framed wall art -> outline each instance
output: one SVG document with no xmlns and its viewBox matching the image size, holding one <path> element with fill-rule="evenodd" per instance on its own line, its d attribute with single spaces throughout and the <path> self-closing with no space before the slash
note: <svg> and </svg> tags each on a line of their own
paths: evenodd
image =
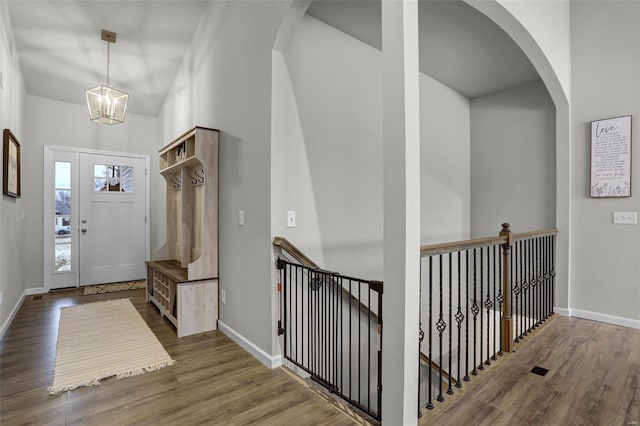
<svg viewBox="0 0 640 426">
<path fill-rule="evenodd" d="M 594 198 L 631 197 L 631 166 L 632 116 L 624 116 L 600 120 L 591 122 L 591 165 L 590 196 Z"/>
<path fill-rule="evenodd" d="M 21 197 L 20 155 L 20 145 L 17 139 L 9 129 L 4 129 L 3 134 L 3 194 L 17 198 Z"/>
</svg>

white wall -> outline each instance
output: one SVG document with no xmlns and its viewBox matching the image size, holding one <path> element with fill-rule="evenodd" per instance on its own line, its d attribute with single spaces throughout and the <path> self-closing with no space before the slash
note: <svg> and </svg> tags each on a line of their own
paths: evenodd
<svg viewBox="0 0 640 426">
<path fill-rule="evenodd" d="M 22 213 L 25 209 L 24 204 L 24 198 L 14 198 L 0 194 L 0 291 L 3 295 L 4 300 L 0 308 L 0 330 L 2 330 L 12 311 L 19 301 L 25 287 L 25 280 L 24 276 L 26 261 L 24 247 L 25 222 L 22 221 Z M 21 145 L 22 165 L 22 193 L 26 194 L 29 189 L 25 188 L 24 177 L 28 172 L 25 168 L 25 157 L 24 152 L 31 145 L 24 133 L 24 108 L 26 92 L 22 75 L 19 64 L 6 1 L 0 1 L 0 71 L 2 75 L 2 88 L 0 88 L 0 131 L 6 128 L 10 129 Z"/>
<path fill-rule="evenodd" d="M 421 245 L 469 239 L 471 230 L 470 222 L 471 208 L 471 177 L 470 154 L 471 144 L 470 105 L 469 99 L 424 74 L 420 74 L 421 168 Z"/>
<path fill-rule="evenodd" d="M 274 65 L 274 98 L 281 106 L 274 110 L 274 124 L 272 184 L 273 234 L 286 236 L 324 268 L 363 278 L 382 279 L 382 111 L 381 52 L 305 14 L 282 57 Z M 422 217 L 421 238 L 424 243 L 463 239 L 469 236 L 469 102 L 467 98 L 421 73 L 420 80 L 422 143 Z M 286 228 L 286 210 L 297 210 L 297 228 Z M 282 54 L 275 52 L 274 57 L 280 58 Z"/>
<path fill-rule="evenodd" d="M 535 82 L 475 98 L 471 102 L 471 233 L 474 238 L 498 235 L 503 222 L 511 223 L 513 232 L 521 232 L 555 228 L 556 204 L 555 107 L 542 82 Z"/>
<path fill-rule="evenodd" d="M 220 288 L 226 292 L 226 304 L 219 305 L 221 321 L 255 344 L 269 356 L 277 352 L 272 306 L 275 293 L 275 284 L 271 282 L 272 263 L 270 206 L 271 200 L 271 124 L 272 46 L 290 1 L 243 1 L 239 2 L 212 2 L 198 30 L 167 98 L 160 116 L 161 138 L 165 144 L 195 124 L 221 130 L 220 146 L 219 241 L 220 250 L 219 261 Z M 238 210 L 245 211 L 245 226 L 239 227 L 238 221 Z"/>
<path fill-rule="evenodd" d="M 570 194 L 572 164 L 570 154 L 572 140 L 571 134 L 569 98 L 571 87 L 571 80 L 568 76 L 571 64 L 570 9 L 572 3 L 568 0 L 463 0 L 489 17 L 507 33 L 525 53 L 536 69 L 545 85 L 556 107 L 556 227 L 559 231 L 556 241 L 557 255 L 555 305 L 564 309 L 569 307 L 569 286 L 572 281 L 571 272 L 571 198 Z"/>
<path fill-rule="evenodd" d="M 496 0 L 520 22 L 540 47 L 553 69 L 567 97 L 569 97 L 571 89 L 571 63 L 570 59 L 571 47 L 570 25 L 569 27 L 571 0 Z"/>
<path fill-rule="evenodd" d="M 572 78 L 572 121 L 573 145 L 571 153 L 572 167 L 572 220 L 573 234 L 572 283 L 570 297 L 572 309 L 603 314 L 635 320 L 635 326 L 640 328 L 640 229 L 640 225 L 612 225 L 612 211 L 640 211 L 640 150 L 637 145 L 640 119 L 640 2 L 604 1 L 572 2 L 571 10 Z M 634 143 L 632 151 L 632 198 L 590 199 L 589 194 L 590 158 L 590 122 L 594 120 L 632 114 Z"/>
<path fill-rule="evenodd" d="M 128 113 L 124 124 L 109 126 L 90 121 L 86 106 L 67 103 L 30 95 L 25 98 L 29 124 L 24 139 L 29 141 L 23 152 L 23 195 L 26 231 L 21 238 L 25 243 L 25 249 L 28 254 L 28 267 L 25 272 L 26 288 L 43 287 L 43 223 L 43 161 L 44 146 L 48 145 L 150 155 L 151 159 L 149 172 L 151 181 L 151 247 L 158 243 L 158 228 L 164 224 L 157 219 L 155 212 L 158 210 L 156 203 L 160 193 L 164 196 L 158 172 L 157 151 L 157 119 Z"/>
</svg>

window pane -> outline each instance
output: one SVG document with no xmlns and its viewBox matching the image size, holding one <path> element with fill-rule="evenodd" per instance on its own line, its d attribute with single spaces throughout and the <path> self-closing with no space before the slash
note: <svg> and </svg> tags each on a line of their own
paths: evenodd
<svg viewBox="0 0 640 426">
<path fill-rule="evenodd" d="M 113 192 L 114 191 L 118 192 L 120 191 L 119 184 L 119 179 L 115 178 L 110 178 L 109 180 L 108 178 L 109 190 L 109 191 Z"/>
<path fill-rule="evenodd" d="M 71 243 L 65 243 L 57 244 L 56 242 L 55 249 L 55 272 L 67 271 L 71 270 Z"/>
<path fill-rule="evenodd" d="M 133 167 L 126 166 L 122 166 L 121 169 L 121 178 L 124 179 L 133 179 Z"/>
<path fill-rule="evenodd" d="M 121 183 L 121 192 L 133 192 L 133 180 L 122 180 Z"/>
<path fill-rule="evenodd" d="M 109 165 L 108 168 L 108 173 L 107 177 L 114 178 L 119 178 L 120 176 L 120 166 L 114 165 Z"/>
<path fill-rule="evenodd" d="M 55 187 L 63 189 L 70 189 L 71 187 L 70 183 L 71 177 L 71 163 L 67 162 L 59 162 L 55 161 Z"/>
<path fill-rule="evenodd" d="M 106 177 L 107 175 L 107 166 L 105 165 L 96 164 L 95 166 L 94 164 L 94 177 Z"/>
<path fill-rule="evenodd" d="M 55 224 L 54 231 L 56 235 L 56 243 L 64 242 L 60 238 L 66 235 L 66 238 L 70 238 L 71 229 L 70 222 L 70 217 L 69 216 L 65 217 L 55 217 Z"/>
<path fill-rule="evenodd" d="M 106 179 L 94 179 L 94 192 L 106 191 L 107 190 L 106 185 Z"/>
<path fill-rule="evenodd" d="M 70 215 L 71 211 L 71 190 L 55 190 L 55 215 L 58 216 L 62 215 L 66 216 Z"/>
</svg>

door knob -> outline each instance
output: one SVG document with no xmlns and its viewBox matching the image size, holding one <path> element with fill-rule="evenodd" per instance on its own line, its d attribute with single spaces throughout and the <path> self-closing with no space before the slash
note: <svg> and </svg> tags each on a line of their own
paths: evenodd
<svg viewBox="0 0 640 426">
<path fill-rule="evenodd" d="M 82 233 L 86 233 L 87 231 L 87 229 L 85 228 L 83 228 L 81 229 Z"/>
<path fill-rule="evenodd" d="M 81 223 L 87 223 L 87 219 L 83 219 L 82 218 Z"/>
</svg>

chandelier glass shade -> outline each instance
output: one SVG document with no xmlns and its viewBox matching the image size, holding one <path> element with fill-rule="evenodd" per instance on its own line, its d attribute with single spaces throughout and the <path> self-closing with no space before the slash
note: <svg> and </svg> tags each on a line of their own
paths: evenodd
<svg viewBox="0 0 640 426">
<path fill-rule="evenodd" d="M 102 39 L 107 41 L 107 66 L 106 85 L 99 85 L 86 91 L 86 98 L 91 121 L 112 125 L 124 122 L 128 100 L 128 94 L 122 91 L 110 87 L 109 75 L 110 55 L 110 44 L 115 42 L 116 34 L 103 30 L 102 33 Z"/>
</svg>

